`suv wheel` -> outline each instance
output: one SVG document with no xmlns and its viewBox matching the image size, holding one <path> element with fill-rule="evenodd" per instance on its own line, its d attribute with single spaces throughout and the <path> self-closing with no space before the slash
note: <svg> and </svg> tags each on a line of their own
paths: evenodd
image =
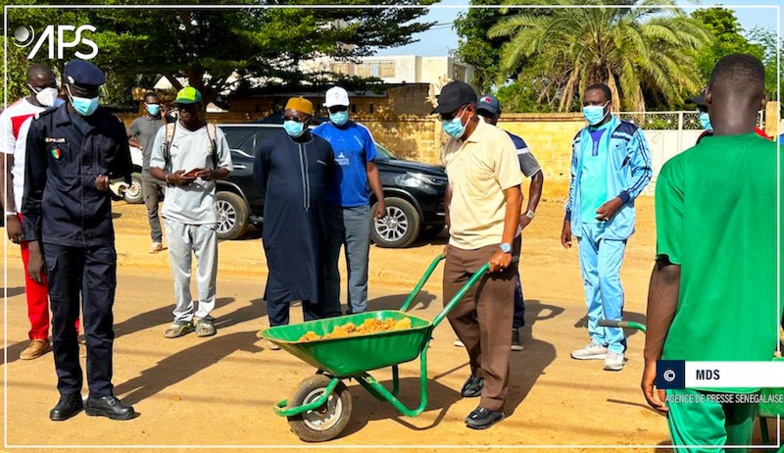
<svg viewBox="0 0 784 453">
<path fill-rule="evenodd" d="M 220 191 L 216 195 L 216 204 L 218 219 L 218 226 L 217 237 L 222 240 L 227 239 L 231 240 L 240 238 L 246 232 L 249 222 L 249 209 L 244 199 L 238 195 L 230 192 Z"/>
<path fill-rule="evenodd" d="M 124 199 L 127 203 L 132 204 L 139 204 L 143 203 L 143 198 L 142 177 L 140 173 L 134 172 L 132 175 L 132 180 L 130 185 L 124 193 Z"/>
<path fill-rule="evenodd" d="M 371 238 L 376 245 L 387 248 L 399 248 L 408 246 L 415 241 L 419 233 L 420 227 L 420 220 L 419 215 L 415 207 L 410 203 L 403 199 L 395 197 L 385 198 L 386 210 L 387 216 L 383 219 L 374 221 L 371 231 Z M 371 208 L 371 212 L 375 212 L 377 203 Z"/>
</svg>

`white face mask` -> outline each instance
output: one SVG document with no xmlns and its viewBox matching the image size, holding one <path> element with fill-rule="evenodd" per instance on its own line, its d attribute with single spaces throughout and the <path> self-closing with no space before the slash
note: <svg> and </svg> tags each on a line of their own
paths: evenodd
<svg viewBox="0 0 784 453">
<path fill-rule="evenodd" d="M 57 98 L 58 92 L 57 88 L 49 87 L 44 88 L 37 90 L 29 84 L 28 86 L 32 91 L 35 95 L 37 101 L 42 105 L 48 107 L 54 106 Z"/>
</svg>

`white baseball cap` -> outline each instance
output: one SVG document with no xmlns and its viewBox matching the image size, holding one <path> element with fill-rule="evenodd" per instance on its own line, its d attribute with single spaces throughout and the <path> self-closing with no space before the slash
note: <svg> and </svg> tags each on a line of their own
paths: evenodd
<svg viewBox="0 0 784 453">
<path fill-rule="evenodd" d="M 334 106 L 346 106 L 350 105 L 348 93 L 345 89 L 336 86 L 328 90 L 325 95 L 325 106 L 328 108 Z"/>
</svg>

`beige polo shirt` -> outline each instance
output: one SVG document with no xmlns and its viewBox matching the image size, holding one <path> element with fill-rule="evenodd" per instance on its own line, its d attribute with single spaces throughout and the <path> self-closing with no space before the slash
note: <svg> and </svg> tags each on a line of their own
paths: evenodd
<svg viewBox="0 0 784 453">
<path fill-rule="evenodd" d="M 452 194 L 450 209 L 450 244 L 458 248 L 469 250 L 502 243 L 506 203 L 503 190 L 522 184 L 523 178 L 517 158 L 515 146 L 506 132 L 501 129 L 480 121 L 472 134 L 464 141 L 450 138 L 442 150 L 442 158 L 445 166 Z"/>
</svg>

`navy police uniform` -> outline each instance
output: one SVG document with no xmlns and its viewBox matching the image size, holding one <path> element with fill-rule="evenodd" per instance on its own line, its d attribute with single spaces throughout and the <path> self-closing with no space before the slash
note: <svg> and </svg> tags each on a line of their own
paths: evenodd
<svg viewBox="0 0 784 453">
<path fill-rule="evenodd" d="M 90 398 L 100 398 L 113 395 L 112 377 L 113 317 L 112 311 L 116 285 L 116 255 L 109 193 L 96 189 L 96 177 L 105 175 L 112 179 L 123 177 L 129 184 L 132 167 L 124 124 L 117 118 L 99 107 L 91 116 L 83 117 L 68 110 L 68 102 L 40 113 L 31 123 L 26 148 L 25 194 L 22 210 L 24 221 L 24 241 L 41 241 L 45 261 L 52 314 L 53 349 L 60 395 L 81 394 L 83 379 L 80 365 L 77 332 L 74 325 L 79 316 L 80 293 L 87 347 L 87 378 Z M 97 87 L 105 82 L 104 73 L 90 63 L 76 60 L 66 65 L 65 76 L 72 85 Z"/>
</svg>

